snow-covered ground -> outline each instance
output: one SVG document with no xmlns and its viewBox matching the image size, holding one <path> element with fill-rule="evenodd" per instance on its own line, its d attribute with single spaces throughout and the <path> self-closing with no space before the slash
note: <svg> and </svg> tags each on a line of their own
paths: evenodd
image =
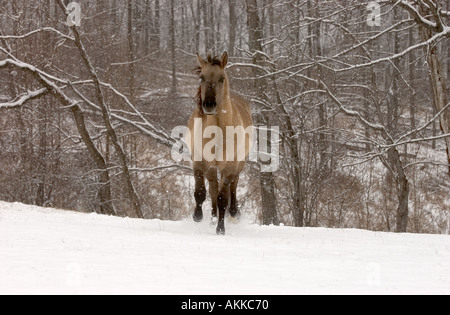
<svg viewBox="0 0 450 315">
<path fill-rule="evenodd" d="M 322 294 L 418 294 L 450 294 L 450 236 L 377 233 L 358 230 L 340 230 L 313 228 L 265 227 L 250 224 L 244 220 L 237 224 L 227 223 L 227 236 L 216 236 L 214 227 L 208 223 L 196 224 L 188 220 L 177 222 L 136 220 L 85 214 L 0 202 L 0 294 Z"/>
</svg>

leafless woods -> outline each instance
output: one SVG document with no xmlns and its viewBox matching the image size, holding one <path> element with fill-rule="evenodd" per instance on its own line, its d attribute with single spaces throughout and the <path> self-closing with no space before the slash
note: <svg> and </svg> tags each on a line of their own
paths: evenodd
<svg viewBox="0 0 450 315">
<path fill-rule="evenodd" d="M 179 165 L 170 159 L 170 148 L 176 140 L 170 135 L 173 127 L 186 124 L 193 106 L 198 80 L 192 70 L 196 62 L 195 52 L 219 54 L 227 50 L 230 56 L 229 73 L 232 88 L 252 102 L 255 121 L 259 126 L 280 126 L 280 169 L 272 173 L 260 172 L 262 163 L 249 163 L 242 180 L 241 207 L 251 220 L 260 223 L 413 232 L 449 233 L 450 227 L 450 118 L 448 81 L 450 77 L 450 9 L 448 1 L 438 0 L 365 1 L 271 0 L 222 1 L 214 0 L 78 0 L 79 7 L 68 7 L 69 0 L 1 0 L 0 14 L 0 199 L 33 204 L 115 215 L 176 220 L 187 217 L 194 210 L 193 181 L 189 165 Z"/>
</svg>

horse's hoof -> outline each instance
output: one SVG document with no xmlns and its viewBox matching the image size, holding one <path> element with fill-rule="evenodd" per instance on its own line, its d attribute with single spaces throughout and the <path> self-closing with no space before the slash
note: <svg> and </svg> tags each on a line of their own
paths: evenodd
<svg viewBox="0 0 450 315">
<path fill-rule="evenodd" d="M 229 212 L 231 217 L 234 218 L 235 218 L 239 220 L 241 216 L 241 212 L 238 210 L 234 210 L 234 211 L 230 209 L 230 211 Z"/>
<path fill-rule="evenodd" d="M 216 230 L 217 235 L 225 235 L 225 227 L 222 227 L 218 226 Z"/>
<path fill-rule="evenodd" d="M 203 220 L 203 215 L 201 212 L 200 214 L 194 213 L 193 218 L 194 222 L 199 223 Z"/>
</svg>

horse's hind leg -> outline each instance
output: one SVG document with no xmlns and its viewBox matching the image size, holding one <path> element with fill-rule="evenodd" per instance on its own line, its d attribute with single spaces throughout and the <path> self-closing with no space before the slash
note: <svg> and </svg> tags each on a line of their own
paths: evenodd
<svg viewBox="0 0 450 315">
<path fill-rule="evenodd" d="M 201 222 L 203 218 L 203 214 L 202 207 L 203 204 L 206 199 L 206 189 L 204 179 L 204 175 L 203 170 L 194 168 L 195 184 L 195 191 L 194 195 L 196 202 L 196 208 L 194 213 L 193 218 L 195 222 Z"/>
<path fill-rule="evenodd" d="M 232 181 L 230 185 L 230 207 L 229 212 L 232 218 L 239 218 L 240 217 L 240 213 L 237 202 L 237 188 L 239 180 L 239 176 L 236 176 Z"/>
</svg>

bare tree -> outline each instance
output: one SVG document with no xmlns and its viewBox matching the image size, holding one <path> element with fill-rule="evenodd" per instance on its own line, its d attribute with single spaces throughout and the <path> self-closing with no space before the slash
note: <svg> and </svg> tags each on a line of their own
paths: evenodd
<svg viewBox="0 0 450 315">
<path fill-rule="evenodd" d="M 297 226 L 351 227 L 393 231 L 444 232 L 447 220 L 449 154 L 448 105 L 449 54 L 449 8 L 445 1 L 378 0 L 381 15 L 368 21 L 371 13 L 365 1 L 265 0 L 228 1 L 196 0 L 188 2 L 169 0 L 132 1 L 121 0 L 81 2 L 82 18 L 80 26 L 68 28 L 66 12 L 59 7 L 66 1 L 36 0 L 5 0 L 0 9 L 0 157 L 2 161 L 0 195 L 1 199 L 110 214 L 176 219 L 188 216 L 190 200 L 188 166 L 172 163 L 169 149 L 176 140 L 169 135 L 174 126 L 185 124 L 195 104 L 194 95 L 199 83 L 190 70 L 195 66 L 195 52 L 205 49 L 217 54 L 228 48 L 230 55 L 229 73 L 236 91 L 251 99 L 255 109 L 255 121 L 260 125 L 278 125 L 280 132 L 280 170 L 265 175 L 259 171 L 264 162 L 250 164 L 246 172 L 245 208 L 263 224 L 280 223 Z M 179 196 L 168 203 L 167 196 Z"/>
<path fill-rule="evenodd" d="M 247 22 L 249 30 L 249 46 L 253 54 L 253 61 L 255 65 L 263 65 L 263 61 L 261 41 L 263 37 L 262 34 L 262 26 L 258 14 L 258 5 L 256 0 L 247 0 Z M 276 205 L 274 174 L 271 172 L 260 172 L 260 179 L 262 203 L 263 224 L 267 225 L 272 224 L 278 224 Z M 256 78 L 254 86 L 260 95 L 264 95 L 264 88 L 266 84 L 265 80 L 257 78 L 263 74 L 257 68 L 253 68 L 253 73 Z M 256 124 L 260 126 L 269 126 L 269 117 L 261 110 L 256 115 Z M 267 141 L 267 139 L 259 139 L 259 141 Z M 271 139 L 270 135 L 268 135 L 268 139 Z M 264 163 L 271 163 L 268 161 Z"/>
</svg>

